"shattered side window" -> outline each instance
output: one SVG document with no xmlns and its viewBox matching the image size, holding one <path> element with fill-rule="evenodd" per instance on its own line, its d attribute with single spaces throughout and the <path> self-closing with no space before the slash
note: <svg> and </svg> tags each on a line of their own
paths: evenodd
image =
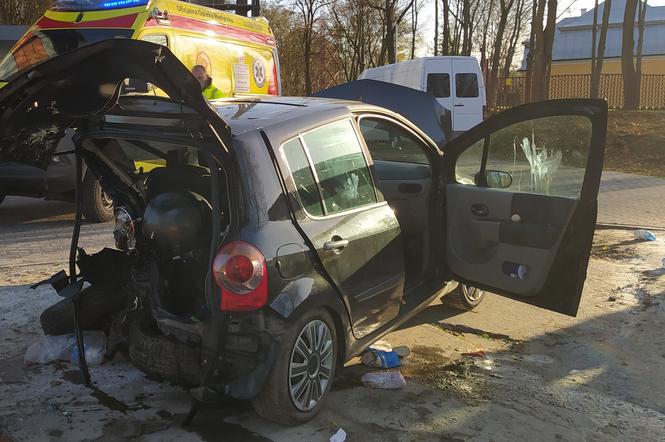
<svg viewBox="0 0 665 442">
<path fill-rule="evenodd" d="M 311 158 L 322 195 L 326 215 L 334 214 L 372 204 L 377 202 L 376 193 L 367 162 L 364 157 L 360 143 L 350 120 L 345 120 L 322 127 L 302 136 L 303 140 Z"/>
<path fill-rule="evenodd" d="M 532 193 L 577 198 L 581 191 L 584 179 L 592 131 L 591 121 L 585 116 L 553 116 L 521 122 L 495 132 L 491 134 L 486 171 L 496 170 L 510 174 L 513 182 L 503 190 L 513 192 Z"/>
</svg>

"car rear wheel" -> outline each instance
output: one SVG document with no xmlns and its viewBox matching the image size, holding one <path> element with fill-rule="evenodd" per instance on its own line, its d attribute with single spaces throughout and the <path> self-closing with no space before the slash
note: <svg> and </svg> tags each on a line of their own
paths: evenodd
<svg viewBox="0 0 665 442">
<path fill-rule="evenodd" d="M 483 300 L 485 296 L 485 292 L 482 290 L 475 287 L 472 287 L 462 283 L 459 283 L 458 287 L 443 297 L 442 302 L 446 305 L 453 308 L 464 311 L 470 311 L 477 307 Z"/>
<path fill-rule="evenodd" d="M 107 222 L 113 219 L 114 212 L 113 207 L 113 201 L 103 190 L 100 183 L 93 174 L 87 173 L 83 181 L 82 194 L 82 205 L 83 213 L 88 221 L 96 223 L 100 223 Z"/>
<path fill-rule="evenodd" d="M 296 425 L 308 421 L 316 415 L 330 389 L 334 376 L 338 347 L 336 331 L 331 317 L 323 308 L 304 313 L 282 338 L 282 350 L 278 356 L 261 393 L 252 401 L 255 411 L 264 418 L 283 425 Z"/>
</svg>

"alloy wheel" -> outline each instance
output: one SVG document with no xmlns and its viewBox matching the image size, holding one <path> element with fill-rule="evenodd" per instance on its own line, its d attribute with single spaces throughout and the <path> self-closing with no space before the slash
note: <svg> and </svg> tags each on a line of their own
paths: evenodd
<svg viewBox="0 0 665 442">
<path fill-rule="evenodd" d="M 298 336 L 292 349 L 288 372 L 288 382 L 291 399 L 296 407 L 302 411 L 313 410 L 326 392 L 329 383 L 333 365 L 333 356 L 334 352 L 332 336 L 329 327 L 322 320 L 313 320 L 305 325 Z"/>
</svg>

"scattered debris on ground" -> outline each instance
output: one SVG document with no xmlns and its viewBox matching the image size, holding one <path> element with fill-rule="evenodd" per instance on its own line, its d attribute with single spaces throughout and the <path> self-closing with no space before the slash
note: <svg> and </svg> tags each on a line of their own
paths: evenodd
<svg viewBox="0 0 665 442">
<path fill-rule="evenodd" d="M 514 343 L 519 341 L 510 337 L 510 336 L 503 334 L 491 332 L 463 325 L 445 323 L 439 322 L 432 324 L 442 329 L 455 335 L 460 336 L 465 333 L 472 334 L 488 339 L 499 340 L 508 343 Z"/>
</svg>

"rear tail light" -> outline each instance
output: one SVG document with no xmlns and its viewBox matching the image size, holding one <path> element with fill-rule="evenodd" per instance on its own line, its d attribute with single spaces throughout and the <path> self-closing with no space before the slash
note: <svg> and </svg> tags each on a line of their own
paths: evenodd
<svg viewBox="0 0 665 442">
<path fill-rule="evenodd" d="M 243 241 L 235 241 L 222 247 L 213 261 L 213 274 L 216 281 L 221 290 L 221 311 L 246 311 L 259 309 L 267 303 L 267 271 L 265 259 L 259 250 L 253 245 Z"/>
</svg>

